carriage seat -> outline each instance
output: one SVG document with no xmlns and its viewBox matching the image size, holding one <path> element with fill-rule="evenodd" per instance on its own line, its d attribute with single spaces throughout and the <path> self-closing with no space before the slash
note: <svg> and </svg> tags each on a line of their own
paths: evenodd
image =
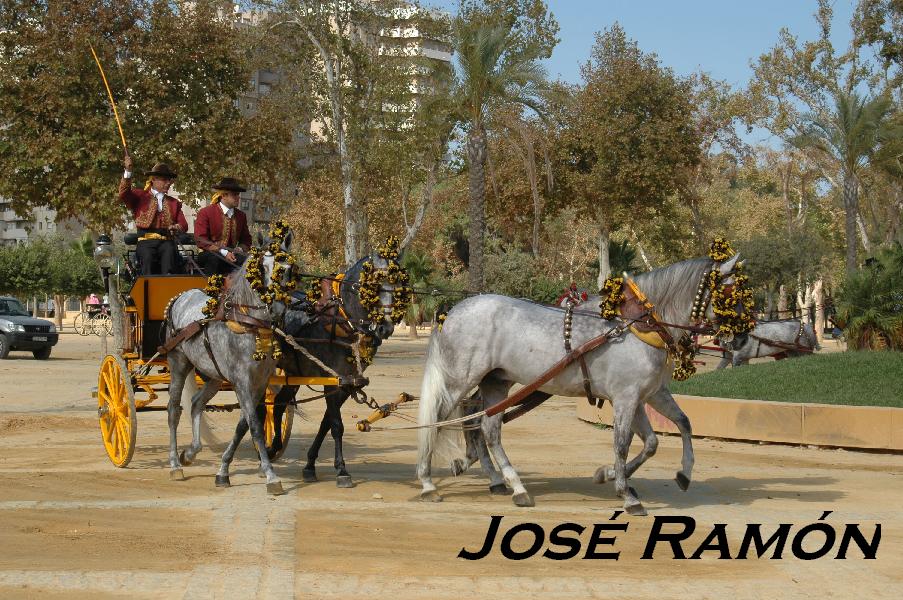
<svg viewBox="0 0 903 600">
<path fill-rule="evenodd" d="M 138 232 L 129 232 L 124 235 L 123 242 L 130 247 L 127 253 L 128 260 L 132 267 L 135 273 L 140 272 L 140 262 L 134 249 L 137 245 L 139 236 Z M 190 249 L 186 250 L 180 250 L 176 252 L 175 268 L 173 274 L 189 274 L 192 272 L 189 261 L 187 260 L 186 255 L 194 256 L 194 251 Z M 191 246 L 195 244 L 194 235 L 189 233 L 181 233 L 176 238 L 176 243 L 180 246 Z"/>
</svg>

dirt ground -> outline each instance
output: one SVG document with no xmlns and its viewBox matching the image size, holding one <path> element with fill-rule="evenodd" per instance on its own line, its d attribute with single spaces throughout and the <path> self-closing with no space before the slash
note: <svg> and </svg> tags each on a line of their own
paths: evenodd
<svg viewBox="0 0 903 600">
<path fill-rule="evenodd" d="M 333 479 L 331 440 L 323 446 L 317 484 L 301 483 L 299 461 L 319 421 L 322 401 L 306 405 L 307 419 L 296 419 L 290 449 L 277 467 L 287 494 L 268 498 L 249 444 L 242 448 L 233 467 L 232 488 L 220 491 L 212 484 L 219 456 L 235 422 L 235 413 L 211 415 L 208 445 L 180 483 L 168 480 L 166 419 L 163 413 L 140 413 L 136 454 L 128 469 L 115 469 L 105 457 L 91 395 L 101 357 L 99 338 L 63 334 L 50 361 L 37 361 L 19 352 L 0 362 L 0 598 L 219 598 L 260 597 L 437 599 L 494 598 L 898 598 L 903 587 L 903 456 L 695 439 L 697 464 L 691 488 L 682 493 L 672 479 L 680 461 L 680 439 L 663 437 L 658 452 L 632 480 L 651 515 L 616 519 L 630 526 L 616 541 L 619 560 L 551 560 L 538 554 L 525 560 L 507 560 L 497 548 L 483 561 L 457 559 L 462 546 L 474 551 L 482 545 L 492 515 L 504 515 L 501 533 L 518 523 L 537 522 L 549 533 L 555 525 L 573 521 L 588 528 L 580 537 L 585 550 L 593 523 L 607 523 L 620 505 L 610 484 L 594 485 L 590 477 L 598 466 L 611 462 L 611 433 L 575 419 L 574 399 L 556 398 L 505 428 L 506 449 L 538 503 L 534 508 L 516 508 L 508 497 L 492 496 L 478 470 L 454 478 L 440 469 L 443 503 L 420 503 L 414 473 L 415 431 L 358 433 L 352 424 L 370 411 L 351 402 L 344 408 L 346 458 L 357 487 L 338 490 Z M 877 560 L 863 560 L 853 547 L 848 560 L 793 558 L 788 540 L 783 559 L 717 560 L 718 552 L 707 552 L 701 560 L 672 560 L 669 545 L 659 545 L 653 560 L 640 560 L 655 516 L 693 516 L 698 531 L 683 547 L 690 555 L 716 523 L 727 523 L 727 537 L 735 554 L 747 524 L 760 523 L 767 536 L 781 523 L 793 523 L 792 533 L 817 520 L 825 510 L 839 533 L 844 523 L 861 523 L 869 534 L 879 522 L 883 533 Z M 409 341 L 403 335 L 385 345 L 370 372 L 372 396 L 388 402 L 400 391 L 418 392 L 426 341 Z M 530 545 L 523 533 L 512 542 L 516 552 Z M 183 425 L 180 440 L 188 441 L 189 429 Z"/>
</svg>

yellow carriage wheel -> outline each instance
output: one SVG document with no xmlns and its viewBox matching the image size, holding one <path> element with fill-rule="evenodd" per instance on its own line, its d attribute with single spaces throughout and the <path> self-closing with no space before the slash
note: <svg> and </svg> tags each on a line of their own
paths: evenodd
<svg viewBox="0 0 903 600">
<path fill-rule="evenodd" d="M 264 431 L 267 447 L 271 447 L 275 437 L 274 422 L 274 408 L 273 403 L 275 399 L 275 395 L 268 386 L 265 397 L 266 409 L 264 425 Z M 294 414 L 294 407 L 288 406 L 283 414 L 281 431 L 282 445 L 281 449 L 272 457 L 272 460 L 278 460 L 284 454 L 291 436 L 293 418 Z"/>
<path fill-rule="evenodd" d="M 137 422 L 134 392 L 125 363 L 122 358 L 114 355 L 107 355 L 102 362 L 99 375 L 97 392 L 98 402 L 98 412 L 103 444 L 112 463 L 118 467 L 125 467 L 130 461 L 133 455 L 136 443 Z"/>
</svg>

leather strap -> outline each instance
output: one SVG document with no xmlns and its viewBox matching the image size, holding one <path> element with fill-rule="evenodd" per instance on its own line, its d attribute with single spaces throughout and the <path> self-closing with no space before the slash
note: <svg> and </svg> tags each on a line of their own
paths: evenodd
<svg viewBox="0 0 903 600">
<path fill-rule="evenodd" d="M 503 419 L 503 423 L 506 423 L 519 417 L 537 407 L 551 397 L 551 395 L 540 391 L 536 391 L 531 394 L 520 404 L 512 410 L 504 414 Z"/>
<path fill-rule="evenodd" d="M 486 416 L 492 416 L 501 412 L 512 406 L 523 403 L 525 399 L 583 355 L 603 345 L 609 341 L 611 333 L 619 328 L 615 328 L 590 340 L 566 355 L 545 372 L 538 378 L 501 402 L 486 410 Z"/>
</svg>

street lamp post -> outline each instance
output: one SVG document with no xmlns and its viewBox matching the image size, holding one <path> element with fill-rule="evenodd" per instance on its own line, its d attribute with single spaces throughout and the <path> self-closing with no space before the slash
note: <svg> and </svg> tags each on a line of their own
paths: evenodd
<svg viewBox="0 0 903 600">
<path fill-rule="evenodd" d="M 118 350 L 124 350 L 124 343 L 126 336 L 123 328 L 124 324 L 118 289 L 117 278 L 110 278 L 110 272 L 115 262 L 113 245 L 110 237 L 102 233 L 97 239 L 93 255 L 102 275 L 110 309 L 114 337 Z M 103 338 L 104 351 L 106 345 Z"/>
</svg>

